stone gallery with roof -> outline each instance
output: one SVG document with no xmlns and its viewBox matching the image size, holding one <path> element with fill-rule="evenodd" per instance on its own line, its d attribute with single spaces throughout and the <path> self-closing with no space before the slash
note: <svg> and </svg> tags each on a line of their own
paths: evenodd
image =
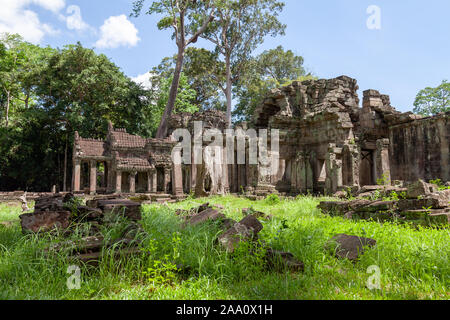
<svg viewBox="0 0 450 320">
<path fill-rule="evenodd" d="M 180 196 L 194 192 L 198 195 L 243 191 L 256 194 L 266 194 L 275 191 L 288 194 L 297 194 L 311 192 L 332 194 L 338 191 L 381 183 L 390 184 L 396 181 L 411 182 L 419 179 L 430 180 L 439 178 L 443 181 L 450 181 L 450 125 L 448 112 L 432 117 L 423 117 L 410 113 L 397 112 L 391 105 L 389 97 L 374 90 L 363 91 L 362 109 L 359 102 L 357 81 L 346 76 L 342 76 L 334 79 L 297 82 L 272 91 L 255 111 L 252 122 L 240 125 L 245 129 L 279 129 L 280 134 L 278 174 L 271 175 L 259 165 L 235 164 L 221 166 L 172 164 L 171 153 L 176 144 L 170 137 L 164 140 L 147 139 L 127 133 L 124 129 L 116 129 L 110 124 L 105 141 L 82 138 L 76 132 L 74 150 L 73 191 L 94 193 L 128 193 L 169 194 Z M 215 111 L 208 111 L 203 113 L 174 115 L 170 120 L 171 132 L 178 128 L 188 128 L 192 133 L 193 121 L 203 121 L 205 128 L 216 128 L 223 132 L 226 126 L 225 114 Z"/>
</svg>

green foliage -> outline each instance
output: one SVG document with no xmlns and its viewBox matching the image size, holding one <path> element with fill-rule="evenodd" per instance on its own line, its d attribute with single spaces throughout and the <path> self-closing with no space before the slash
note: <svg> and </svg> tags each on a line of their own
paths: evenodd
<svg viewBox="0 0 450 320">
<path fill-rule="evenodd" d="M 195 199 L 165 206 L 157 205 L 144 205 L 142 225 L 147 234 L 142 243 L 143 254 L 109 261 L 102 260 L 98 268 L 81 267 L 81 290 L 67 290 L 67 267 L 74 262 L 67 259 L 66 252 L 49 259 L 42 254 L 44 248 L 53 242 L 65 241 L 61 238 L 23 235 L 18 222 L 11 228 L 0 227 L 0 299 L 13 299 L 160 300 L 277 300 L 281 299 L 298 300 L 397 300 L 448 299 L 449 255 L 448 229 L 417 228 L 390 222 L 354 221 L 322 214 L 316 207 L 319 202 L 332 199 L 325 198 L 302 197 L 297 200 L 281 201 L 278 205 L 270 206 L 263 200 L 254 202 L 244 198 L 228 197 L 211 197 L 207 199 Z M 259 238 L 275 250 L 290 252 L 306 265 L 304 273 L 294 273 L 283 270 L 266 270 L 263 261 L 265 246 L 257 243 L 240 245 L 235 254 L 230 255 L 215 243 L 220 230 L 219 224 L 210 223 L 190 228 L 181 228 L 183 221 L 173 213 L 178 209 L 189 210 L 207 201 L 214 205 L 221 204 L 227 217 L 237 220 L 241 218 L 242 209 L 252 206 L 258 211 L 266 212 L 273 216 L 272 221 L 261 221 L 265 227 L 259 234 Z M 377 239 L 377 246 L 365 252 L 359 261 L 354 263 L 336 258 L 324 248 L 329 239 L 340 233 L 369 237 Z M 367 268 L 376 264 L 381 270 L 381 290 L 368 290 L 366 284 L 368 279 Z M 0 221 L 12 221 L 21 214 L 20 206 L 11 207 L 6 204 L 0 204 Z M 185 265 L 184 271 L 174 269 L 175 263 Z"/>
<path fill-rule="evenodd" d="M 437 88 L 428 87 L 422 90 L 418 93 L 414 103 L 414 112 L 426 116 L 430 116 L 435 115 L 442 112 L 446 112 L 450 111 L 450 83 L 445 79 Z"/>
<path fill-rule="evenodd" d="M 429 183 L 437 185 L 439 190 L 441 191 L 446 190 L 450 190 L 450 187 L 445 186 L 441 179 L 435 179 L 437 180 L 433 180 L 429 181 Z"/>
<path fill-rule="evenodd" d="M 157 260 L 152 261 L 153 264 L 149 267 L 143 273 L 147 278 L 148 283 L 149 281 L 154 286 L 162 286 L 171 285 L 175 281 L 176 277 L 177 266 L 174 264 L 168 261 L 168 257 L 167 255 L 163 261 Z"/>
<path fill-rule="evenodd" d="M 381 194 L 380 190 L 376 190 L 370 197 L 370 200 L 374 201 L 379 200 L 380 200 L 384 197 L 382 197 L 382 192 Z"/>
<path fill-rule="evenodd" d="M 3 116 L 9 109 L 8 127 L 3 120 L 0 125 L 0 190 L 18 190 L 39 191 L 50 190 L 53 184 L 63 189 L 64 170 L 70 178 L 73 136 L 76 130 L 84 137 L 104 138 L 109 120 L 117 127 L 125 127 L 128 132 L 150 137 L 152 131 L 153 111 L 156 106 L 152 104 L 153 92 L 142 88 L 127 77 L 105 55 L 97 55 L 93 50 L 84 48 L 80 44 L 67 46 L 62 49 L 43 48 L 25 42 L 17 35 L 6 35 L 0 41 L 0 104 Z M 66 167 L 64 160 L 66 150 L 68 162 Z"/>
<path fill-rule="evenodd" d="M 81 197 L 74 197 L 64 204 L 64 209 L 71 211 L 72 217 L 78 217 L 79 214 L 78 207 L 84 205 L 83 200 Z"/>
<path fill-rule="evenodd" d="M 216 18 L 211 22 L 206 30 L 201 36 L 212 43 L 215 47 L 214 52 L 218 56 L 220 63 L 215 64 L 214 77 L 211 77 L 224 92 L 227 100 L 227 120 L 231 123 L 232 105 L 232 91 L 246 71 L 246 67 L 251 60 L 251 55 L 256 48 L 263 43 L 266 36 L 271 36 L 284 35 L 286 26 L 279 21 L 278 17 L 285 5 L 283 2 L 275 0 L 261 0 L 257 1 L 237 0 L 228 0 L 224 1 L 218 1 Z"/>
<path fill-rule="evenodd" d="M 267 196 L 265 200 L 265 203 L 269 205 L 276 205 L 280 203 L 281 201 L 278 195 L 276 194 L 271 194 Z"/>
<path fill-rule="evenodd" d="M 390 173 L 384 173 L 381 178 L 377 179 L 377 185 L 382 186 L 390 185 L 391 183 L 390 177 Z"/>
</svg>

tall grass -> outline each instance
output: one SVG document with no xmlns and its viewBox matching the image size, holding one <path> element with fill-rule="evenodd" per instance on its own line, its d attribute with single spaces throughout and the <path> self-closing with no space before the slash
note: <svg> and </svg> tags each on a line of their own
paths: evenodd
<svg viewBox="0 0 450 320">
<path fill-rule="evenodd" d="M 59 235 L 46 236 L 22 235 L 19 224 L 9 228 L 0 227 L 0 298 L 7 299 L 281 299 L 449 299 L 450 283 L 450 229 L 418 229 L 403 225 L 365 221 L 352 221 L 324 215 L 316 208 L 321 198 L 301 197 L 295 200 L 276 202 L 258 201 L 254 202 L 243 198 L 227 197 L 211 197 L 207 199 L 189 200 L 168 206 L 158 205 L 143 206 L 143 219 L 141 223 L 147 234 L 142 237 L 141 253 L 117 260 L 108 252 L 98 267 L 80 266 L 82 271 L 82 282 L 80 290 L 68 290 L 66 286 L 68 265 L 75 264 L 63 253 L 47 259 L 42 251 L 49 243 L 63 240 Z M 261 220 L 265 228 L 260 232 L 260 239 L 275 249 L 291 252 L 298 259 L 305 263 L 305 273 L 278 273 L 266 269 L 260 256 L 248 255 L 249 247 L 241 246 L 236 254 L 231 255 L 220 249 L 216 242 L 217 236 L 221 231 L 219 224 L 212 222 L 193 227 L 182 228 L 182 220 L 174 214 L 176 209 L 189 209 L 205 202 L 223 206 L 227 216 L 238 221 L 243 218 L 241 208 L 251 208 L 274 216 L 271 221 Z M 377 239 L 377 247 L 368 250 L 357 263 L 337 259 L 324 248 L 326 242 L 339 232 Z M 381 290 L 370 290 L 365 286 L 369 275 L 366 269 L 374 264 L 381 269 Z M 172 274 L 170 268 L 158 270 L 158 275 L 168 281 L 160 281 L 148 275 L 148 270 L 154 270 L 155 263 L 161 265 L 177 265 L 184 270 Z M 14 220 L 21 211 L 3 204 L 0 208 L 0 220 Z"/>
</svg>

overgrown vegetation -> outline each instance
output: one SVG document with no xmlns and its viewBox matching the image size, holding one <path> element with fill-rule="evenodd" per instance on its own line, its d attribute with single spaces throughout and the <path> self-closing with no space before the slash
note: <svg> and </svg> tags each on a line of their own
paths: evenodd
<svg viewBox="0 0 450 320">
<path fill-rule="evenodd" d="M 81 289 L 68 291 L 66 284 L 68 276 L 67 267 L 75 263 L 62 254 L 49 259 L 42 255 L 43 249 L 50 243 L 62 239 L 56 234 L 49 236 L 23 235 L 17 221 L 12 228 L 0 225 L 0 298 L 7 299 L 448 299 L 450 280 L 450 258 L 449 229 L 417 228 L 391 223 L 381 224 L 369 221 L 354 221 L 323 215 L 316 207 L 321 198 L 301 196 L 294 200 L 270 204 L 265 200 L 255 202 L 242 198 L 224 197 L 190 200 L 168 206 L 156 205 L 144 205 L 142 225 L 148 235 L 143 238 L 142 253 L 118 260 L 107 254 L 98 268 L 81 266 Z M 189 209 L 205 202 L 224 205 L 226 215 L 236 220 L 243 219 L 241 208 L 250 208 L 273 215 L 272 221 L 262 220 L 264 228 L 260 234 L 260 239 L 277 250 L 289 251 L 306 264 L 304 273 L 282 273 L 266 270 L 262 261 L 263 251 L 250 256 L 248 245 L 242 245 L 233 256 L 220 249 L 214 241 L 221 228 L 214 222 L 183 229 L 181 219 L 175 215 L 175 209 Z M 365 253 L 357 263 L 337 259 L 323 247 L 330 238 L 339 233 L 369 237 L 377 240 L 377 246 Z M 368 290 L 366 283 L 371 274 L 367 273 L 368 268 L 374 264 L 381 269 L 381 290 Z M 16 221 L 20 211 L 20 207 L 0 204 L 0 221 Z"/>
</svg>

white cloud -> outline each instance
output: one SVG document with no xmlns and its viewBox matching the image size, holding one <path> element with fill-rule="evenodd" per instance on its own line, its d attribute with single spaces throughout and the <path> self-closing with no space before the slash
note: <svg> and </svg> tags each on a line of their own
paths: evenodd
<svg viewBox="0 0 450 320">
<path fill-rule="evenodd" d="M 30 5 L 36 5 L 56 13 L 60 11 L 65 5 L 65 0 L 0 0 L 0 33 L 18 33 L 27 41 L 38 44 L 45 35 L 50 35 L 58 33 L 51 25 L 40 22 L 37 12 L 27 9 Z"/>
<path fill-rule="evenodd" d="M 133 78 L 131 78 L 134 82 L 141 85 L 146 89 L 150 89 L 152 88 L 152 84 L 151 79 L 152 78 L 156 75 L 155 74 L 151 72 L 147 72 L 147 73 L 139 75 Z"/>
<path fill-rule="evenodd" d="M 81 11 L 80 7 L 75 5 L 72 5 L 67 8 L 66 13 L 70 15 L 64 18 L 66 22 L 67 28 L 70 30 L 83 30 L 88 28 L 89 27 L 83 20 L 81 15 Z"/>
<path fill-rule="evenodd" d="M 23 1 L 20 0 L 16 2 L 30 2 L 40 6 L 55 13 L 59 12 L 59 11 L 65 7 L 65 0 L 33 0 Z"/>
<path fill-rule="evenodd" d="M 116 48 L 120 46 L 134 46 L 141 40 L 138 36 L 138 31 L 134 24 L 129 21 L 125 15 L 118 16 L 112 16 L 105 20 L 103 25 L 101 26 L 100 31 L 101 35 L 99 40 L 95 44 L 96 47 L 101 48 Z"/>
</svg>

